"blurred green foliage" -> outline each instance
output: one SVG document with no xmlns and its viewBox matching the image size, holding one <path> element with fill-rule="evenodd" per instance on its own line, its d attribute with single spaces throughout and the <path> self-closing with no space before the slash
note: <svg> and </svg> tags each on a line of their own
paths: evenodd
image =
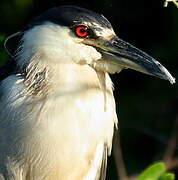
<svg viewBox="0 0 178 180">
<path fill-rule="evenodd" d="M 139 180 L 174 180 L 175 178 L 174 174 L 167 172 L 166 171 L 166 167 L 164 163 L 163 162 L 160 162 L 156 163 L 152 165 L 151 165 L 138 176 L 139 177 L 135 179 Z"/>
<path fill-rule="evenodd" d="M 174 180 L 175 179 L 175 175 L 172 173 L 165 173 L 158 179 L 161 180 Z"/>
<path fill-rule="evenodd" d="M 0 65 L 4 64 L 9 58 L 4 49 L 4 40 L 7 36 L 20 30 L 33 18 L 50 7 L 71 4 L 85 7 L 103 14 L 111 21 L 116 32 L 121 38 L 126 40 L 156 58 L 168 68 L 174 77 L 178 77 L 178 11 L 176 7 L 170 4 L 167 8 L 163 8 L 164 0 L 136 0 L 132 1 L 128 0 L 92 0 L 88 1 L 74 0 L 0 0 L 0 7 Z M 134 174 L 143 170 L 143 168 L 155 161 L 162 159 L 172 130 L 175 125 L 175 121 L 178 115 L 178 84 L 172 86 L 168 82 L 133 71 L 129 70 L 125 70 L 118 75 L 111 76 L 115 86 L 115 90 L 114 94 L 116 100 L 119 123 L 119 130 L 121 134 L 121 139 L 123 150 L 123 155 L 129 175 Z M 113 157 L 109 159 L 108 175 L 107 179 L 116 179 L 117 175 Z M 161 177 L 161 180 L 174 178 L 172 174 L 166 173 Z M 177 174 L 177 168 L 172 170 Z M 176 147 L 176 156 L 178 151 L 178 147 Z M 145 176 L 145 171 L 140 177 Z M 150 172 L 150 169 L 147 170 L 146 174 Z M 154 170 L 152 166 L 150 168 Z"/>
</svg>

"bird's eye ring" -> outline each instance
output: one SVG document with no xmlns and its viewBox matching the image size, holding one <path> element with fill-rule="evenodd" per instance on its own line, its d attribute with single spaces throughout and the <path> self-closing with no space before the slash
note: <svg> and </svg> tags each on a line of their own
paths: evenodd
<svg viewBox="0 0 178 180">
<path fill-rule="evenodd" d="M 74 27 L 74 31 L 76 35 L 77 36 L 81 38 L 84 38 L 89 36 L 90 34 L 90 30 L 87 26 L 81 25 L 77 26 Z"/>
</svg>

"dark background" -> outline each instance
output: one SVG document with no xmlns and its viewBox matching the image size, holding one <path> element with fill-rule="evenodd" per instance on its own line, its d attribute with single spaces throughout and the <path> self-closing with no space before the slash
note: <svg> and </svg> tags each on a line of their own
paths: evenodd
<svg viewBox="0 0 178 180">
<path fill-rule="evenodd" d="M 11 34 L 20 30 L 33 18 L 50 7 L 64 5 L 76 5 L 84 7 L 103 14 L 107 17 L 112 24 L 116 33 L 120 37 L 146 52 L 158 60 L 169 69 L 173 76 L 178 78 L 178 9 L 174 5 L 170 3 L 167 8 L 163 7 L 164 1 L 158 0 L 92 0 L 88 1 L 76 0 L 0 0 L 0 65 L 4 64 L 8 57 L 3 48 L 3 44 L 4 38 Z M 116 100 L 119 123 L 119 129 L 121 136 L 121 142 L 123 151 L 123 155 L 129 176 L 138 173 L 151 163 L 163 159 L 165 151 L 168 147 L 167 146 L 168 141 L 175 125 L 176 118 L 178 117 L 178 84 L 172 85 L 169 82 L 139 73 L 132 70 L 124 70 L 119 74 L 112 76 L 113 81 L 115 85 L 115 90 L 114 92 Z M 108 174 L 108 179 L 116 179 L 117 175 L 113 156 L 109 159 Z M 177 145 L 175 155 L 177 155 L 178 149 Z M 174 172 L 176 172 L 176 168 L 173 168 Z"/>
</svg>

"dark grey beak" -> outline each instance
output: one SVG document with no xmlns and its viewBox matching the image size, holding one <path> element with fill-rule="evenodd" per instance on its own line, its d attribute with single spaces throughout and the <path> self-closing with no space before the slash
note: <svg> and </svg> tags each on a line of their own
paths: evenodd
<svg viewBox="0 0 178 180">
<path fill-rule="evenodd" d="M 156 60 L 144 52 L 117 37 L 115 37 L 110 40 L 105 40 L 100 50 L 102 49 L 101 54 L 102 52 L 103 58 L 103 59 L 111 61 L 116 64 L 121 66 L 125 68 L 130 68 L 140 72 L 155 76 L 166 80 L 169 80 L 171 84 L 175 83 L 175 78 L 172 77 L 172 76 L 167 69 Z"/>
</svg>

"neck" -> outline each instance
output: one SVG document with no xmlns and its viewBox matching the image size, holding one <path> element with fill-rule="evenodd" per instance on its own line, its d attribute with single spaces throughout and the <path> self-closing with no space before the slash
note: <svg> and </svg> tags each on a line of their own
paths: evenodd
<svg viewBox="0 0 178 180">
<path fill-rule="evenodd" d="M 88 65 L 84 65 L 78 64 L 71 62 L 58 61 L 44 55 L 36 55 L 31 58 L 30 62 L 25 69 L 26 69 L 25 78 L 25 83 L 29 93 L 32 95 L 37 95 L 56 94 L 56 93 L 61 94 L 70 92 L 77 93 L 86 90 L 91 89 L 106 90 L 110 92 L 112 91 L 112 83 L 107 73 L 95 70 L 95 69 Z"/>
</svg>

